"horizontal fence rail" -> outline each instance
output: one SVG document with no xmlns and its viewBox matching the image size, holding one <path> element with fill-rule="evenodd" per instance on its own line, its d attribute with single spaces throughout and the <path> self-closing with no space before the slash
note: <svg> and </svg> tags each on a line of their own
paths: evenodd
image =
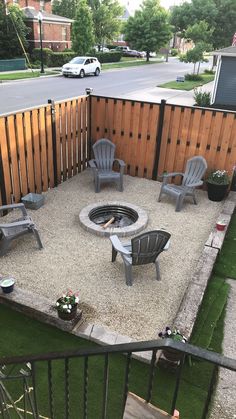
<svg viewBox="0 0 236 419">
<path fill-rule="evenodd" d="M 207 361 L 213 365 L 212 372 L 209 382 L 209 387 L 203 412 L 202 418 L 206 417 L 213 389 L 213 381 L 215 382 L 217 374 L 217 368 L 220 366 L 236 372 L 236 360 L 188 344 L 167 339 L 162 340 L 124 344 L 69 351 L 35 355 L 0 358 L 0 407 L 3 418 L 13 418 L 15 413 L 30 413 L 33 418 L 43 417 L 58 418 L 82 418 L 95 417 L 90 415 L 94 407 L 89 406 L 96 400 L 95 404 L 98 417 L 105 419 L 109 417 L 110 399 L 118 400 L 116 416 L 122 418 L 133 372 L 132 354 L 139 352 L 152 351 L 151 363 L 143 373 L 148 376 L 142 380 L 146 385 L 145 400 L 151 402 L 155 388 L 154 381 L 157 375 L 156 360 L 157 351 L 164 349 L 169 349 L 177 351 L 181 354 L 181 360 L 173 376 L 173 385 L 170 389 L 170 400 L 169 413 L 173 414 L 177 402 L 185 356 L 190 355 L 200 361 Z M 113 356 L 118 354 L 125 355 L 120 364 L 121 371 L 114 371 Z M 110 385 L 119 374 L 119 386 L 115 394 Z M 99 371 L 94 377 L 93 371 L 98 359 L 102 360 Z M 22 396 L 17 398 L 17 390 Z"/>
</svg>

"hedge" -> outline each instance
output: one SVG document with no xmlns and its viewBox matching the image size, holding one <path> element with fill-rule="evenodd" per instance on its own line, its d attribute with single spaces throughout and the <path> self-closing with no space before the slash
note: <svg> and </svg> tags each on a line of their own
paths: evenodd
<svg viewBox="0 0 236 419">
<path fill-rule="evenodd" d="M 45 65 L 49 67 L 60 67 L 71 60 L 71 59 L 79 55 L 74 52 L 68 52 L 70 51 L 62 52 L 53 52 L 51 49 L 45 48 L 43 50 L 43 60 Z M 93 56 L 97 57 L 100 63 L 117 62 L 121 60 L 122 53 L 118 52 L 112 52 L 106 53 L 100 52 L 96 52 Z M 41 62 L 41 52 L 40 48 L 35 48 L 32 53 L 31 57 L 33 62 Z"/>
</svg>

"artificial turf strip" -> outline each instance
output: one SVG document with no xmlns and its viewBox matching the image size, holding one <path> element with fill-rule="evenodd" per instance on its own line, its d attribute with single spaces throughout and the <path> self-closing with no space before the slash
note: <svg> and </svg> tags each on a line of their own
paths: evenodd
<svg viewBox="0 0 236 419">
<path fill-rule="evenodd" d="M 226 236 L 223 247 L 218 258 L 214 268 L 215 275 L 221 276 L 225 278 L 228 277 L 236 279 L 236 214 L 234 214 L 231 220 L 231 222 L 228 230 Z"/>
</svg>

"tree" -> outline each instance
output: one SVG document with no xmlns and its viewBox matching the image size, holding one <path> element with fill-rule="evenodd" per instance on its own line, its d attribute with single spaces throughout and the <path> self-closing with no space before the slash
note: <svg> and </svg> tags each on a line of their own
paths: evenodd
<svg viewBox="0 0 236 419">
<path fill-rule="evenodd" d="M 190 38 L 194 43 L 195 45 L 199 42 L 203 42 L 207 44 L 211 44 L 212 39 L 212 35 L 214 30 L 212 27 L 210 30 L 208 23 L 204 20 L 197 23 L 196 23 L 192 26 L 188 26 L 186 31 L 185 34 L 186 38 Z M 208 49 L 209 51 L 209 46 Z"/>
<path fill-rule="evenodd" d="M 57 15 L 65 17 L 72 19 L 74 19 L 76 14 L 76 9 L 78 2 L 78 0 L 54 0 L 52 4 L 52 12 Z"/>
<path fill-rule="evenodd" d="M 171 17 L 170 22 L 174 27 L 176 32 L 180 32 L 182 36 L 186 38 L 185 32 L 188 26 L 192 26 L 196 23 L 203 21 L 208 22 L 209 28 L 213 30 L 212 35 L 212 43 L 214 48 L 219 48 L 231 45 L 233 34 L 235 33 L 236 11 L 236 0 L 192 0 L 191 4 L 186 2 L 179 6 L 174 6 L 171 10 Z"/>
<path fill-rule="evenodd" d="M 90 0 L 89 2 L 92 12 L 94 27 L 95 42 L 99 47 L 105 45 L 103 44 L 107 42 L 112 41 L 119 32 L 121 26 L 121 22 L 119 18 L 123 12 L 123 8 L 117 0 Z"/>
<path fill-rule="evenodd" d="M 80 1 L 76 10 L 76 15 L 75 20 L 73 24 L 72 31 L 72 46 L 74 51 L 80 55 L 84 55 L 90 51 L 94 45 L 94 41 L 93 26 L 92 16 L 90 8 L 87 4 L 86 0 L 80 0 Z"/>
<path fill-rule="evenodd" d="M 150 52 L 153 51 L 158 51 L 162 47 L 166 46 L 167 42 L 170 40 L 172 32 L 168 20 L 168 12 L 160 6 L 159 0 L 145 0 L 142 5 L 140 10 L 136 11 L 134 17 L 129 18 L 125 27 L 125 38 L 130 44 L 134 48 L 145 51 L 147 55 L 147 61 L 149 60 Z"/>
<path fill-rule="evenodd" d="M 207 45 L 204 43 L 199 42 L 194 48 L 190 50 L 185 54 L 180 57 L 180 61 L 188 63 L 193 63 L 194 65 L 193 74 L 195 74 L 196 67 L 196 63 L 199 63 L 197 70 L 197 74 L 199 74 L 200 67 L 200 63 L 208 60 L 204 59 L 204 52 L 206 51 Z"/>
<path fill-rule="evenodd" d="M 28 43 L 26 39 L 29 30 L 24 22 L 24 14 L 17 5 L 10 5 L 7 12 L 4 2 L 0 1 L 0 59 L 8 59 L 18 57 L 23 55 L 23 50 L 19 39 L 19 37 L 25 49 L 28 47 Z M 17 32 L 19 36 L 18 39 Z"/>
</svg>

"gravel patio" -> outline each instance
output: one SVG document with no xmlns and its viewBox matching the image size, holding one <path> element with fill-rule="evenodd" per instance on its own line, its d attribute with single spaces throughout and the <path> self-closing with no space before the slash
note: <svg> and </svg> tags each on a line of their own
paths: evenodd
<svg viewBox="0 0 236 419">
<path fill-rule="evenodd" d="M 19 286 L 50 298 L 53 304 L 63 291 L 69 289 L 80 292 L 80 305 L 83 312 L 83 317 L 86 321 L 105 326 L 119 333 L 139 340 L 152 339 L 167 325 L 172 325 L 185 291 L 207 238 L 224 204 L 209 201 L 206 192 L 197 190 L 198 206 L 193 205 L 191 200 L 186 202 L 181 212 L 176 213 L 174 203 L 169 197 L 163 198 L 161 203 L 156 202 L 161 183 L 155 181 L 127 176 L 124 179 L 124 193 L 118 192 L 115 185 L 102 186 L 100 194 L 95 195 L 92 174 L 88 169 L 45 194 L 45 205 L 36 211 L 29 211 L 39 230 L 44 247 L 42 251 L 38 251 L 35 239 L 30 234 L 16 241 L 8 254 L 1 258 L 1 274 L 14 276 Z M 163 252 L 159 257 L 161 273 L 161 281 L 156 281 L 154 265 L 133 267 L 133 287 L 127 287 L 125 283 L 123 263 L 119 255 L 115 263 L 111 263 L 111 244 L 109 239 L 96 236 L 84 230 L 79 223 L 79 214 L 82 208 L 91 203 L 113 201 L 120 201 L 137 205 L 148 212 L 149 220 L 146 230 L 163 228 L 171 233 L 171 244 L 168 252 Z"/>
</svg>

